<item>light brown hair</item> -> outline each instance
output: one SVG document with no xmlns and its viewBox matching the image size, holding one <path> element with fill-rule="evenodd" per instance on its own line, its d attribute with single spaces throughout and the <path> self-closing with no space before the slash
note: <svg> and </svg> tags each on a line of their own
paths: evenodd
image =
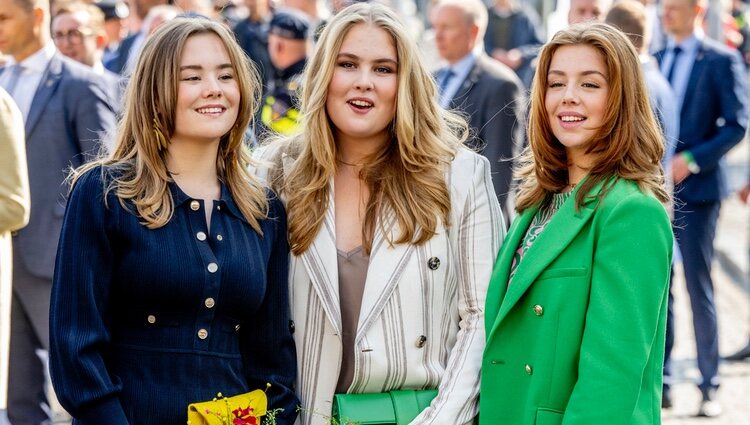
<svg viewBox="0 0 750 425">
<path fill-rule="evenodd" d="M 257 232 L 261 231 L 259 221 L 267 216 L 268 204 L 266 192 L 259 181 L 248 171 L 250 156 L 244 142 L 244 132 L 258 104 L 260 84 L 258 74 L 227 28 L 206 18 L 176 18 L 159 27 L 148 39 L 139 57 L 126 91 L 124 114 L 118 128 L 115 151 L 109 157 L 87 164 L 75 171 L 72 177 L 73 182 L 84 172 L 100 165 L 113 169 L 113 180 L 106 191 L 114 190 L 123 207 L 128 201 L 134 205 L 138 215 L 147 227 L 153 229 L 165 226 L 172 216 L 175 205 L 167 184 L 173 181 L 165 164 L 169 140 L 175 130 L 175 108 L 177 101 L 181 54 L 188 39 L 197 34 L 215 34 L 221 39 L 232 64 L 241 96 L 237 120 L 231 130 L 221 137 L 217 158 L 217 169 L 220 180 L 225 183 L 243 215 Z"/>
<path fill-rule="evenodd" d="M 383 29 L 392 37 L 397 54 L 398 66 L 398 87 L 395 117 L 391 124 L 391 141 L 371 158 L 361 172 L 360 177 L 368 187 L 371 194 L 366 209 L 362 235 L 364 249 L 370 253 L 376 225 L 387 227 L 385 215 L 388 210 L 393 210 L 401 234 L 390 243 L 408 243 L 423 244 L 434 235 L 439 224 L 450 225 L 450 193 L 445 177 L 449 164 L 467 134 L 466 121 L 440 108 L 436 101 L 436 87 L 432 77 L 420 60 L 416 46 L 395 13 L 383 5 L 359 3 L 345 8 L 333 17 L 321 35 L 316 52 L 308 64 L 303 84 L 301 134 L 291 139 L 270 143 L 287 143 L 284 151 L 296 158 L 291 170 L 281 181 L 279 173 L 270 179 L 287 197 L 291 251 L 297 256 L 307 250 L 320 230 L 328 207 L 329 183 L 336 171 L 337 145 L 325 106 L 337 56 L 345 36 L 355 24 L 368 24 Z"/>
<path fill-rule="evenodd" d="M 545 98 L 548 85 L 548 73 L 553 55 L 561 46 L 580 45 L 591 46 L 599 53 L 607 68 L 609 91 L 604 122 L 593 137 L 586 151 L 593 159 L 587 178 L 581 185 L 576 195 L 576 207 L 580 207 L 593 187 L 612 178 L 620 178 L 634 181 L 645 192 L 654 194 L 660 201 L 667 202 L 669 197 L 664 189 L 664 179 L 661 161 L 664 151 L 662 135 L 651 110 L 638 56 L 632 44 L 622 32 L 609 25 L 601 23 L 581 23 L 558 32 L 541 50 L 537 69 L 532 86 L 528 133 L 529 145 L 517 170 L 519 189 L 516 209 L 520 212 L 528 208 L 548 202 L 552 193 L 561 191 L 568 185 L 568 162 L 565 148 L 553 134 L 545 104 Z M 600 192 L 600 197 L 606 193 L 606 188 Z"/>
</svg>

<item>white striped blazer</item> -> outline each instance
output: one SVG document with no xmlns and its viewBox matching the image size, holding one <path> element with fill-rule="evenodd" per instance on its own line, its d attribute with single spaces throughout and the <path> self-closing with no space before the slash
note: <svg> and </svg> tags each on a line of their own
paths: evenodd
<svg viewBox="0 0 750 425">
<path fill-rule="evenodd" d="M 399 229 L 393 214 L 388 215 L 386 226 L 376 226 L 355 342 L 355 373 L 349 393 L 380 392 L 403 388 L 418 389 L 438 388 L 438 397 L 411 424 L 464 424 L 476 417 L 482 352 L 485 344 L 484 319 L 485 296 L 496 256 L 505 233 L 501 211 L 493 188 L 487 159 L 462 147 L 452 162 L 447 177 L 451 193 L 451 226 L 436 228 L 437 234 L 424 245 L 400 244 L 391 247 L 381 230 L 390 228 L 394 241 Z M 298 423 L 302 425 L 328 424 L 342 357 L 341 322 L 333 198 L 331 187 L 327 213 L 320 231 L 308 250 L 290 261 L 290 303 L 294 322 L 298 369 L 297 392 L 303 404 Z M 282 166 L 287 172 L 294 160 L 275 147 L 256 150 L 256 157 L 267 162 L 280 153 Z M 267 165 L 256 169 L 258 176 L 265 177 L 268 173 Z"/>
</svg>

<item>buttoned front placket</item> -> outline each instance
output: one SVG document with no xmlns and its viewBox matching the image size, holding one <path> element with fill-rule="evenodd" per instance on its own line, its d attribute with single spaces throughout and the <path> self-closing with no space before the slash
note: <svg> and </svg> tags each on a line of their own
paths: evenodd
<svg viewBox="0 0 750 425">
<path fill-rule="evenodd" d="M 216 328 L 212 326 L 214 322 L 221 285 L 222 267 L 223 262 L 218 244 L 222 243 L 224 230 L 222 225 L 220 201 L 214 201 L 212 206 L 214 210 L 211 215 L 211 233 L 209 233 L 204 212 L 205 206 L 203 200 L 189 200 L 189 222 L 203 265 L 204 284 L 198 312 L 195 323 L 193 349 L 208 350 L 210 346 L 211 334 Z"/>
</svg>

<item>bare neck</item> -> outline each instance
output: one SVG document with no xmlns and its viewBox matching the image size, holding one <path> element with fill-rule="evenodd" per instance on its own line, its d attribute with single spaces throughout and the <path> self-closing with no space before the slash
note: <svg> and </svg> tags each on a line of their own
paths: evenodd
<svg viewBox="0 0 750 425">
<path fill-rule="evenodd" d="M 380 137 L 373 137 L 369 139 L 358 139 L 356 140 L 345 137 L 338 137 L 337 142 L 338 160 L 344 163 L 362 165 L 373 155 L 382 149 L 387 142 L 387 139 Z"/>
<path fill-rule="evenodd" d="M 198 143 L 178 142 L 174 141 L 170 144 L 167 159 L 167 167 L 173 178 L 183 191 L 192 197 L 207 200 L 220 199 L 220 187 L 217 170 L 218 140 L 214 143 Z"/>
</svg>

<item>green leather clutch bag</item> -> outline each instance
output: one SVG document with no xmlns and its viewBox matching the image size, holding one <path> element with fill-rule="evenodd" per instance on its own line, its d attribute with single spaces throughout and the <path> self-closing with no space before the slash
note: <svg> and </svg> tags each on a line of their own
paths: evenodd
<svg viewBox="0 0 750 425">
<path fill-rule="evenodd" d="M 395 390 L 390 392 L 380 393 L 356 394 L 338 394 L 334 395 L 332 417 L 341 425 L 407 425 L 425 409 L 437 395 L 438 390 Z"/>
</svg>

